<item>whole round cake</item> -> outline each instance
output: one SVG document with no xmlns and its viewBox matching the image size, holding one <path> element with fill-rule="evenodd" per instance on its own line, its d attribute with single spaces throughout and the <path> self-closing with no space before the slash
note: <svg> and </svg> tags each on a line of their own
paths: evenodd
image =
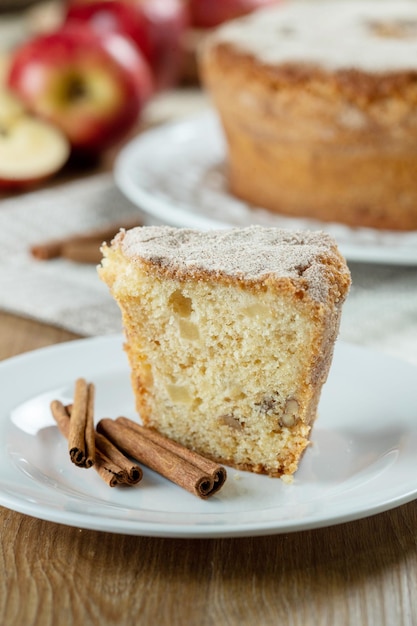
<svg viewBox="0 0 417 626">
<path fill-rule="evenodd" d="M 222 121 L 228 146 L 228 175 L 231 192 L 251 204 L 288 215 L 390 230 L 417 230 L 417 3 L 413 0 L 318 0 L 314 2 L 296 0 L 263 10 L 221 26 L 205 43 L 200 56 L 202 77 Z"/>
</svg>

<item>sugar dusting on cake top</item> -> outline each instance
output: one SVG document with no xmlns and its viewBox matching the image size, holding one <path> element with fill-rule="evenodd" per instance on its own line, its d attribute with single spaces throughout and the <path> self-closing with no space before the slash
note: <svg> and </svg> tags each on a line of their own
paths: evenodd
<svg viewBox="0 0 417 626">
<path fill-rule="evenodd" d="M 257 11 L 249 16 L 227 23 L 217 30 L 211 41 L 231 43 L 243 51 L 253 54 L 260 62 L 273 65 L 281 63 L 310 63 L 332 70 L 354 68 L 367 71 L 417 70 L 417 2 L 413 0 L 320 0 L 311 3 L 304 0 L 294 0 Z"/>
<path fill-rule="evenodd" d="M 157 266 L 174 269 L 177 276 L 207 273 L 248 281 L 260 281 L 271 275 L 274 279 L 287 278 L 302 282 L 313 300 L 324 302 L 328 296 L 329 286 L 329 265 L 334 265 L 334 271 L 340 275 L 341 284 L 349 285 L 349 272 L 331 237 L 321 232 L 293 231 L 255 226 L 214 231 L 201 231 L 164 226 L 147 226 L 119 232 L 111 245 L 120 249 L 125 256 L 132 260 L 138 259 Z"/>
</svg>

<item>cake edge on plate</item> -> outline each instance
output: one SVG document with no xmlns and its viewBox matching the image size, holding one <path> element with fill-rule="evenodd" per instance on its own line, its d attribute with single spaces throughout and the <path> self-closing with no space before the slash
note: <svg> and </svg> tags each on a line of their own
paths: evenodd
<svg viewBox="0 0 417 626">
<path fill-rule="evenodd" d="M 325 233 L 295 232 L 256 226 L 205 232 L 162 226 L 137 228 L 119 233 L 110 246 L 103 246 L 103 260 L 99 272 L 121 309 L 136 407 L 144 424 L 214 460 L 239 469 L 277 476 L 290 476 L 297 470 L 300 459 L 309 442 L 322 387 L 327 378 L 340 322 L 341 310 L 350 285 L 349 271 L 333 240 Z"/>
</svg>

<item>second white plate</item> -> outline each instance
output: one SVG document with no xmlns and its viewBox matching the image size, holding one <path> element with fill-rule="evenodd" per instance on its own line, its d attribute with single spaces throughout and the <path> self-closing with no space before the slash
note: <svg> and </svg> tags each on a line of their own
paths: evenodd
<svg viewBox="0 0 417 626">
<path fill-rule="evenodd" d="M 112 489 L 103 483 L 94 470 L 78 469 L 68 459 L 67 443 L 60 434 L 50 414 L 49 403 L 55 396 L 67 401 L 71 400 L 75 378 L 83 376 L 96 384 L 96 418 L 123 415 L 136 419 L 126 358 L 122 348 L 122 336 L 75 341 L 30 353 L 0 363 L 0 504 L 14 510 L 43 519 L 84 528 L 128 534 L 169 537 L 217 537 L 262 535 L 316 528 L 356 519 L 390 509 L 417 497 L 417 414 L 416 367 L 369 350 L 341 343 L 337 345 L 329 379 L 324 388 L 311 445 L 306 451 L 292 485 L 264 476 L 228 469 L 228 481 L 220 492 L 207 501 L 202 501 L 146 468 L 143 481 L 134 487 Z"/>
<path fill-rule="evenodd" d="M 203 114 L 145 132 L 126 145 L 117 158 L 114 172 L 116 182 L 121 190 L 134 204 L 154 218 L 170 225 L 203 229 L 250 225 L 254 223 L 284 228 L 325 230 L 334 236 L 346 258 L 351 261 L 417 265 L 417 231 L 402 233 L 360 228 L 352 228 L 339 224 L 291 218 L 274 214 L 261 208 L 251 207 L 230 194 L 228 190 L 225 172 L 226 162 L 226 150 L 220 125 L 215 114 L 210 110 Z"/>
</svg>

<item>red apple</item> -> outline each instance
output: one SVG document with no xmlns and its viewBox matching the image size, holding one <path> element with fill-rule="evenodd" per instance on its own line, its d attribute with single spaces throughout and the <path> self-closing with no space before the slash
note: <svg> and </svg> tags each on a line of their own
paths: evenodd
<svg viewBox="0 0 417 626">
<path fill-rule="evenodd" d="M 134 45 L 127 39 L 113 32 L 99 37 L 87 28 L 74 28 L 68 26 L 56 32 L 38 36 L 15 50 L 12 56 L 8 77 L 8 85 L 19 96 L 30 111 L 51 122 L 63 131 L 70 141 L 73 151 L 84 156 L 97 154 L 119 142 L 136 124 L 143 106 L 152 92 L 152 81 L 148 65 Z"/>
<path fill-rule="evenodd" d="M 70 153 L 70 146 L 68 140 L 62 132 L 49 123 L 27 114 L 21 102 L 5 90 L 0 90 L 0 189 L 16 189 L 29 187 L 42 182 L 56 173 L 65 165 Z"/>
<path fill-rule="evenodd" d="M 234 19 L 266 6 L 274 4 L 278 4 L 281 0 L 189 0 L 189 4 L 190 18 L 192 26 L 199 28 L 212 28 L 217 26 L 224 22 Z"/>
<path fill-rule="evenodd" d="M 117 32 L 127 36 L 133 40 L 147 60 L 150 61 L 151 51 L 151 46 L 147 23 L 142 11 L 138 11 L 132 2 L 125 2 L 118 0 L 85 0 L 81 3 L 77 2 L 69 5 L 64 21 L 68 24 L 80 23 L 87 24 L 96 32 L 100 34 L 111 32 Z"/>
<path fill-rule="evenodd" d="M 112 32 L 117 32 L 132 39 L 146 58 L 153 72 L 157 89 L 163 89 L 171 86 L 177 82 L 182 68 L 182 38 L 188 25 L 188 12 L 187 7 L 183 0 L 69 0 L 65 23 L 88 23 L 97 33 Z"/>
</svg>

